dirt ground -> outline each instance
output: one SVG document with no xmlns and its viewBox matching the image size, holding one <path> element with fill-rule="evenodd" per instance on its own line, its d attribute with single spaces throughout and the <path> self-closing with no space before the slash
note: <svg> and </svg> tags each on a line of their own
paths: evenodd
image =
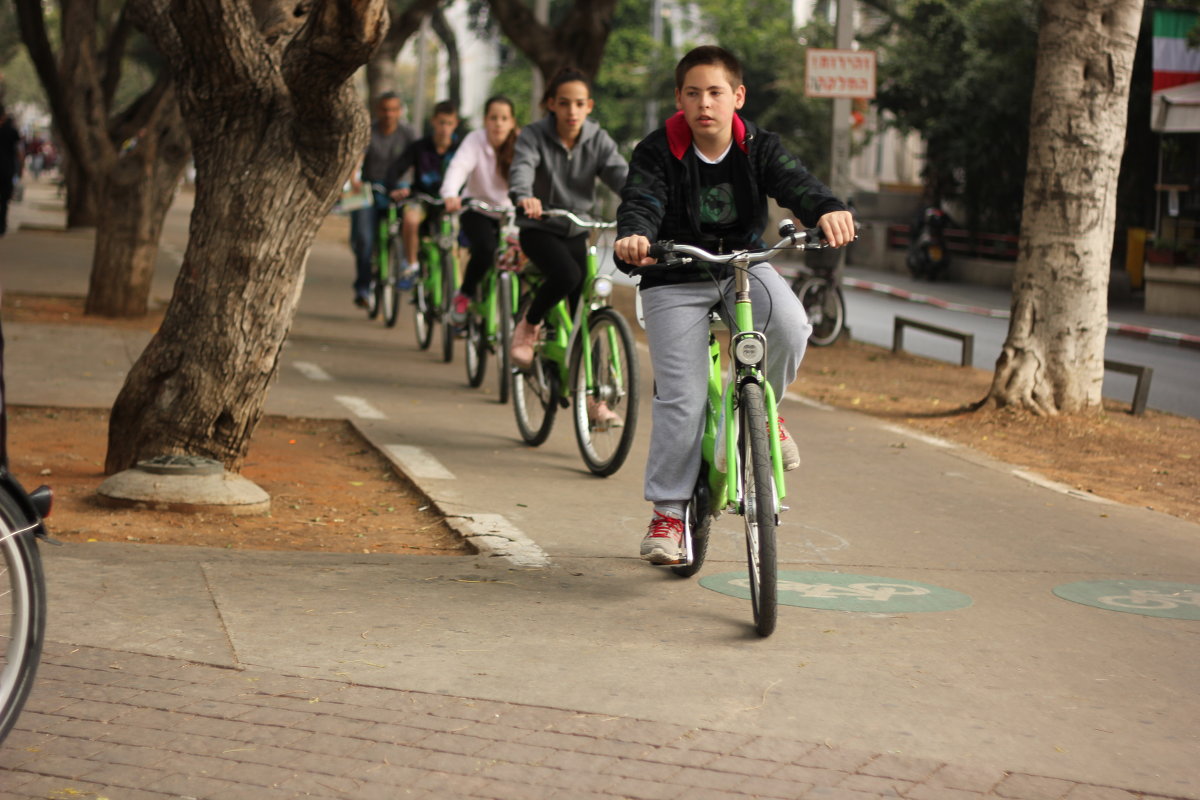
<svg viewBox="0 0 1200 800">
<path fill-rule="evenodd" d="M 255 433 L 243 474 L 272 495 L 272 511 L 266 518 L 105 508 L 95 501 L 95 490 L 102 480 L 108 410 L 10 408 L 10 459 L 13 472 L 28 486 L 44 481 L 54 487 L 56 499 L 50 525 L 54 536 L 67 541 L 128 541 L 256 549 L 456 555 L 468 552 L 413 485 L 409 484 L 344 421 L 267 417 Z M 1143 418 L 1132 417 L 1116 402 L 1097 415 L 1039 418 L 1003 410 L 967 410 L 987 393 L 991 372 L 899 354 L 861 343 L 841 342 L 829 348 L 810 348 L 795 390 L 824 403 L 882 417 L 976 449 L 1007 463 L 1039 473 L 1052 480 L 1123 503 L 1145 507 L 1200 522 L 1200 420 L 1149 411 Z M 51 322 L 57 324 L 115 324 L 83 316 L 81 299 L 4 296 L 4 320 Z M 122 324 L 156 325 L 153 319 Z"/>
</svg>

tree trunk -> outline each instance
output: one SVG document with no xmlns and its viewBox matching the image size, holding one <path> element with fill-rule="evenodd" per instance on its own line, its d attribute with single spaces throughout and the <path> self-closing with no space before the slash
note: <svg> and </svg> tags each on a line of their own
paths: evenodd
<svg viewBox="0 0 1200 800">
<path fill-rule="evenodd" d="M 462 99 L 461 82 L 461 62 L 455 34 L 444 14 L 443 10 L 439 6 L 431 17 L 431 28 L 446 49 L 448 76 L 448 86 L 447 99 L 462 113 L 461 105 Z"/>
<path fill-rule="evenodd" d="M 65 188 L 65 224 L 68 229 L 96 227 L 98 214 L 98 206 L 91 173 L 77 166 L 81 160 L 73 157 L 68 150 L 63 156 Z"/>
<path fill-rule="evenodd" d="M 411 0 L 400 14 L 392 17 L 384 41 L 371 57 L 367 64 L 367 79 L 369 98 L 372 105 L 379 95 L 387 91 L 399 92 L 400 88 L 396 72 L 396 61 L 407 40 L 419 29 L 424 18 L 436 9 L 439 0 Z M 424 121 L 418 120 L 408 120 L 414 128 L 419 130 Z"/>
<path fill-rule="evenodd" d="M 196 196 L 187 251 L 164 322 L 130 372 L 111 412 L 106 472 L 117 472 L 155 455 L 181 453 L 218 459 L 232 471 L 239 470 L 276 369 L 303 283 L 304 270 L 312 240 L 367 143 L 368 120 L 350 79 L 384 35 L 387 16 L 384 0 L 317 0 L 296 36 L 264 37 L 248 7 L 238 0 L 131 0 L 131 10 L 172 66 L 182 111 L 193 141 L 197 173 Z"/>
<path fill-rule="evenodd" d="M 99 210 L 93 260 L 85 313 L 113 317 L 140 317 L 147 313 L 163 222 L 174 198 L 180 178 L 190 154 L 190 147 L 174 93 L 164 99 L 157 118 L 142 130 L 135 143 L 118 156 L 114 165 L 100 176 L 100 195 L 105 199 Z"/>
<path fill-rule="evenodd" d="M 1032 100 L 1030 144 L 1018 260 L 1014 276 L 1012 311 L 1008 335 L 997 364 L 988 399 L 997 406 L 1016 406 L 1039 414 L 1076 413 L 1100 407 L 1107 318 L 1107 293 L 1114 225 L 1117 179 L 1123 149 L 1129 86 L 1143 0 L 1043 0 L 1040 17 L 1037 70 Z"/>
<path fill-rule="evenodd" d="M 488 0 L 491 9 L 504 34 L 535 64 L 547 82 L 563 67 L 576 67 L 594 78 L 598 72 L 612 24 L 617 0 L 575 0 L 566 18 L 557 26 L 552 28 L 538 21 L 526 0 Z"/>
</svg>

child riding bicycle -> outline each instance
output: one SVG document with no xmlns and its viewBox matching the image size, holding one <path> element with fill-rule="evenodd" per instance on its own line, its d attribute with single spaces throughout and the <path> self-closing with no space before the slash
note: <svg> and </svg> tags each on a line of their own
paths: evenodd
<svg viewBox="0 0 1200 800">
<path fill-rule="evenodd" d="M 588 77 L 576 69 L 563 69 L 550 81 L 542 101 L 549 115 L 525 127 L 518 138 L 510 175 L 510 196 L 527 217 L 519 221 L 521 250 L 541 271 L 544 281 L 525 315 L 514 330 L 511 357 L 517 368 L 526 369 L 531 365 L 542 322 L 547 312 L 558 302 L 571 295 L 573 310 L 587 266 L 587 232 L 571 224 L 567 219 L 542 219 L 542 206 L 569 210 L 585 218 L 593 205 L 597 177 L 616 191 L 625 182 L 628 166 L 609 134 L 588 118 L 594 106 Z"/>
<path fill-rule="evenodd" d="M 462 209 L 461 191 L 466 197 L 484 202 L 493 207 L 508 207 L 508 173 L 512 163 L 518 134 L 512 101 L 505 96 L 493 96 L 485 102 L 484 129 L 469 133 L 463 140 L 447 169 L 440 190 L 447 211 L 452 213 Z M 494 260 L 500 225 L 497 217 L 474 210 L 467 210 L 460 215 L 460 226 L 469 243 L 470 257 L 459 291 L 453 300 L 452 313 L 455 322 L 461 323 L 465 320 L 470 301 Z"/>
<path fill-rule="evenodd" d="M 778 136 L 738 116 L 747 96 L 738 59 L 720 46 L 700 46 L 687 53 L 675 67 L 677 113 L 640 143 L 634 151 L 617 216 L 616 263 L 624 271 L 656 263 L 648 254 L 653 240 L 673 240 L 724 253 L 759 246 L 767 218 L 767 196 L 791 210 L 806 227 L 820 226 L 831 246 L 839 247 L 854 240 L 854 220 L 843 204 L 784 148 Z M 645 476 L 645 498 L 654 504 L 653 516 L 641 546 L 641 558 L 656 564 L 675 564 L 681 557 L 684 508 L 692 494 L 701 460 L 701 432 L 708 374 L 708 318 L 714 306 L 725 316 L 732 302 L 732 272 L 712 264 L 695 264 L 643 273 L 640 288 L 647 337 L 656 378 L 650 449 Z M 803 308 L 785 280 L 767 263 L 750 267 L 755 326 L 767 335 L 767 377 L 779 397 L 795 378 L 811 329 Z M 780 423 L 781 449 L 786 470 L 800 466 L 795 442 Z"/>
</svg>

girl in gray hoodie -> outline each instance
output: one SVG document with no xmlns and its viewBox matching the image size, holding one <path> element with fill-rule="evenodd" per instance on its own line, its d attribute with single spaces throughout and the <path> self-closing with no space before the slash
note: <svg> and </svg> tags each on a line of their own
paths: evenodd
<svg viewBox="0 0 1200 800">
<path fill-rule="evenodd" d="M 544 119 L 526 126 L 518 137 L 509 177 L 511 199 L 526 215 L 519 220 L 521 249 L 540 269 L 545 280 L 514 332 L 510 355 L 517 368 L 529 368 L 545 314 L 559 301 L 570 296 L 573 307 L 577 302 L 586 267 L 587 233 L 563 218 L 542 218 L 542 208 L 562 208 L 587 218 L 593 206 L 597 177 L 616 192 L 623 186 L 629 167 L 610 136 L 588 117 L 594 106 L 589 80 L 581 71 L 565 68 L 549 83 L 542 101 L 549 113 Z"/>
</svg>

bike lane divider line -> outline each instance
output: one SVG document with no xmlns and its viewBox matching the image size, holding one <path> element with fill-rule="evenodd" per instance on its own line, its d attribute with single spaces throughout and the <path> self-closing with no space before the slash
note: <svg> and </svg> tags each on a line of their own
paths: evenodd
<svg viewBox="0 0 1200 800">
<path fill-rule="evenodd" d="M 375 419 L 379 420 L 386 419 L 386 415 L 373 406 L 364 398 L 353 396 L 347 396 L 337 395 L 334 399 L 357 417 L 365 419 Z"/>
<path fill-rule="evenodd" d="M 897 425 L 885 424 L 880 427 L 887 431 L 908 437 L 935 447 L 949 449 L 957 448 L 959 445 L 950 441 L 922 433 L 906 427 Z"/>
<path fill-rule="evenodd" d="M 784 398 L 821 411 L 832 411 L 835 409 L 831 406 L 790 391 L 785 393 Z"/>
<path fill-rule="evenodd" d="M 317 364 L 305 361 L 297 361 L 293 363 L 293 367 L 305 377 L 313 381 L 328 382 L 333 381 L 333 377 Z"/>
<path fill-rule="evenodd" d="M 427 451 L 418 447 L 409 445 L 389 444 L 384 446 L 385 451 L 396 461 L 414 478 L 444 480 L 455 480 L 456 476 L 451 472 L 439 461 Z"/>
<path fill-rule="evenodd" d="M 479 550 L 481 554 L 504 558 L 516 566 L 530 568 L 549 567 L 551 562 L 548 555 L 527 535 L 501 515 L 481 513 L 463 515 L 455 521 L 465 539 Z"/>
</svg>

